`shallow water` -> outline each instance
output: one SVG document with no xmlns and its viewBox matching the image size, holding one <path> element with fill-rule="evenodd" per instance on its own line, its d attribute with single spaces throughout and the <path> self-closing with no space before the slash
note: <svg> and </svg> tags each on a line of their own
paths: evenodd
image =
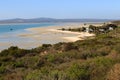
<svg viewBox="0 0 120 80">
<path fill-rule="evenodd" d="M 66 25 L 68 26 L 64 26 L 65 25 L 67 24 L 65 24 L 63 23 L 42 23 L 40 24 L 5 24 L 0 25 L 0 50 L 2 50 L 10 47 L 11 46 L 17 46 L 21 48 L 28 49 L 34 48 L 39 46 L 43 44 L 54 44 L 60 42 L 69 42 L 68 40 L 64 39 L 63 38 L 63 37 L 67 37 L 78 36 L 78 34 L 71 34 L 51 32 L 47 31 L 45 33 L 43 32 L 44 33 L 41 32 L 40 34 L 36 34 L 33 32 L 25 30 L 29 28 L 42 27 L 55 26 L 56 29 L 57 26 L 61 26 L 62 25 L 65 27 L 68 27 L 72 25 L 74 25 L 77 23 L 73 24 L 70 24 L 70 23 Z M 78 27 L 81 23 L 79 25 L 78 22 L 76 26 Z M 30 36 L 28 35 L 27 37 L 26 34 L 30 34 Z"/>
<path fill-rule="evenodd" d="M 0 24 L 0 35 L 1 33 L 5 33 L 9 32 L 9 33 L 17 31 L 23 31 L 24 29 L 38 27 L 44 27 L 48 26 L 55 25 L 55 23 L 28 23 L 20 24 L 22 23 L 18 24 Z"/>
<path fill-rule="evenodd" d="M 38 23 L 40 24 L 37 23 L 35 24 L 0 24 L 0 50 L 1 50 L 5 49 L 11 46 L 18 46 L 22 48 L 23 47 L 24 49 L 25 44 L 29 46 L 25 47 L 28 48 L 36 47 L 39 42 L 38 43 L 33 45 L 34 46 L 30 46 L 28 45 L 32 44 L 37 41 L 37 40 L 30 38 L 26 37 L 28 38 L 22 37 L 17 36 L 22 33 L 27 34 L 27 33 L 31 33 L 31 32 L 24 30 L 28 28 L 40 27 L 44 27 L 58 25 L 55 23 Z"/>
</svg>

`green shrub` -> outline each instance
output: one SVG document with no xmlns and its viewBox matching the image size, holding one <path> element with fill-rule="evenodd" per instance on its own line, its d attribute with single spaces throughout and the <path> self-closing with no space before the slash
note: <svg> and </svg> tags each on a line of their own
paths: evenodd
<svg viewBox="0 0 120 80">
<path fill-rule="evenodd" d="M 109 71 L 111 67 L 115 64 L 114 60 L 110 59 L 111 58 L 98 57 L 93 60 L 87 63 L 90 65 L 89 72 L 90 70 L 90 79 L 93 80 L 105 80 L 107 72 Z"/>
<path fill-rule="evenodd" d="M 47 70 L 44 66 L 44 68 L 41 68 L 41 70 L 35 70 L 27 74 L 27 77 L 26 75 L 25 80 L 45 80 L 49 79 L 48 75 L 49 77 L 49 69 L 48 71 L 49 67 Z"/>
<path fill-rule="evenodd" d="M 73 64 L 68 70 L 68 74 L 70 78 L 70 80 L 90 80 L 90 75 L 88 70 L 89 68 L 85 66 L 81 66 L 77 64 Z"/>
<path fill-rule="evenodd" d="M 9 53 L 10 52 L 6 49 L 0 52 L 0 56 L 7 56 Z"/>
<path fill-rule="evenodd" d="M 64 71 L 53 70 L 51 71 L 50 72 L 49 79 L 52 80 L 69 80 L 71 78 L 68 77 L 66 72 Z"/>
<path fill-rule="evenodd" d="M 47 48 L 53 46 L 50 44 L 43 44 L 42 47 Z"/>
<path fill-rule="evenodd" d="M 18 62 L 25 65 L 23 66 L 26 67 L 33 69 L 38 67 L 37 64 L 38 66 L 39 56 L 34 56 L 30 57 L 26 56 L 27 57 L 24 57 L 17 61 Z"/>
<path fill-rule="evenodd" d="M 120 44 L 116 44 L 114 47 L 115 51 L 118 51 L 116 52 L 120 54 Z"/>
<path fill-rule="evenodd" d="M 55 64 L 59 64 L 64 62 L 64 60 L 62 56 L 61 57 L 61 53 L 57 53 L 59 54 L 50 54 L 46 55 L 47 62 L 49 62 Z"/>
<path fill-rule="evenodd" d="M 42 74 L 40 70 L 36 70 L 34 71 L 33 71 L 27 74 L 27 77 L 26 75 L 25 80 L 41 80 L 43 78 L 41 76 Z"/>
<path fill-rule="evenodd" d="M 16 58 L 21 57 L 27 54 L 28 53 L 30 52 L 28 50 L 20 49 L 17 47 L 12 46 L 12 47 L 9 48 L 5 50 L 1 51 L 0 56 L 12 56 Z"/>
<path fill-rule="evenodd" d="M 14 63 L 13 66 L 13 67 L 17 68 L 20 67 L 24 67 L 24 63 L 20 61 L 18 61 Z"/>
<path fill-rule="evenodd" d="M 6 72 L 6 68 L 4 66 L 0 66 L 0 74 L 2 74 Z"/>
<path fill-rule="evenodd" d="M 56 61 L 55 60 L 55 55 L 54 54 L 51 54 L 47 55 L 47 61 L 52 62 Z"/>
</svg>

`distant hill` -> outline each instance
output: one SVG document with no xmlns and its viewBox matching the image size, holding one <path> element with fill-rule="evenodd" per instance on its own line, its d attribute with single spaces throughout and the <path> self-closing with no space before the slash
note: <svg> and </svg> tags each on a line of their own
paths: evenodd
<svg viewBox="0 0 120 80">
<path fill-rule="evenodd" d="M 17 18 L 15 19 L 1 20 L 0 19 L 0 24 L 5 23 L 35 23 L 48 22 L 106 22 L 111 21 L 113 20 L 107 19 L 61 19 L 47 18 L 40 18 L 26 19 Z"/>
<path fill-rule="evenodd" d="M 119 25 L 120 25 L 120 20 L 115 20 L 117 21 L 112 21 L 112 23 Z"/>
</svg>

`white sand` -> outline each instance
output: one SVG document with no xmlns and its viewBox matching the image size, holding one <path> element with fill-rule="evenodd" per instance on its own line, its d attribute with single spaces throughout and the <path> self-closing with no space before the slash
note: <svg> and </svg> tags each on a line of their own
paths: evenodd
<svg viewBox="0 0 120 80">
<path fill-rule="evenodd" d="M 32 37 L 36 35 L 40 35 L 44 33 L 45 35 L 45 33 L 49 35 L 49 33 L 54 34 L 63 34 L 61 38 L 62 39 L 64 39 L 66 43 L 67 42 L 73 42 L 78 40 L 82 40 L 86 37 L 94 36 L 94 34 L 92 34 L 85 32 L 78 32 L 64 31 L 58 29 L 65 28 L 70 28 L 68 27 L 72 28 L 76 28 L 84 26 L 82 25 L 84 24 L 80 25 L 76 24 L 78 25 L 70 25 L 60 26 L 56 26 L 50 27 L 52 26 L 45 28 L 47 27 L 43 28 L 30 28 L 26 30 L 33 32 L 33 34 L 29 34 L 19 35 L 23 37 L 23 36 L 28 37 Z M 56 38 L 60 36 L 57 35 L 53 37 L 53 42 L 55 39 Z M 85 26 L 88 27 L 88 25 Z M 67 35 L 69 36 L 66 36 Z"/>
<path fill-rule="evenodd" d="M 16 33 L 17 37 L 28 39 L 28 41 L 23 41 L 19 42 L 19 40 L 16 44 L 16 42 L 10 43 L 12 42 L 6 43 L 0 43 L 0 51 L 2 48 L 2 50 L 11 46 L 19 46 L 17 47 L 28 49 L 40 46 L 42 44 L 44 44 L 44 42 L 47 43 L 52 44 L 60 42 L 74 42 L 78 40 L 83 40 L 87 37 L 94 36 L 96 35 L 85 32 L 77 32 L 65 31 L 59 30 L 57 29 L 68 28 L 66 29 L 71 28 L 76 28 L 81 27 L 85 26 L 83 27 L 87 27 L 92 24 L 89 24 L 85 25 L 80 23 L 80 24 L 75 23 L 73 24 L 68 24 L 60 26 L 54 26 L 44 27 L 30 28 L 25 30 L 30 31 L 30 33 L 23 33 L 17 34 Z M 102 24 L 93 24 L 91 25 L 99 26 Z"/>
</svg>

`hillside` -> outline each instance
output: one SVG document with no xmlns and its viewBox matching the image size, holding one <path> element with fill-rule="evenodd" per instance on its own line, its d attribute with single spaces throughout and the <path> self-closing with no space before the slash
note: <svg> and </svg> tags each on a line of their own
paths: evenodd
<svg viewBox="0 0 120 80">
<path fill-rule="evenodd" d="M 9 49 L 3 50 L 0 54 L 0 80 L 49 80 L 47 79 L 52 80 L 119 80 L 120 78 L 119 74 L 120 74 L 120 28 L 116 28 L 116 29 L 105 34 L 101 34 L 97 35 L 94 39 L 89 39 L 81 41 L 77 41 L 72 43 L 58 43 L 54 45 L 46 44 L 44 44 L 41 46 L 40 47 L 29 50 L 21 49 L 17 47 L 10 47 Z"/>
<path fill-rule="evenodd" d="M 112 23 L 120 25 L 120 20 L 116 20 L 118 21 L 112 21 Z"/>
<path fill-rule="evenodd" d="M 47 18 L 39 18 L 27 19 L 17 18 L 15 19 L 1 20 L 0 19 L 0 24 L 7 23 L 35 23 L 48 22 L 106 22 L 111 21 L 113 20 L 107 19 L 61 19 Z"/>
</svg>

